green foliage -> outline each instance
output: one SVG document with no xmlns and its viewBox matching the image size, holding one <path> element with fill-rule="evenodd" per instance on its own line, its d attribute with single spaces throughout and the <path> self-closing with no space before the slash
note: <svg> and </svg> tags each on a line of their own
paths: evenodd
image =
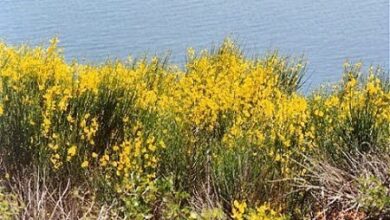
<svg viewBox="0 0 390 220">
<path fill-rule="evenodd" d="M 369 177 L 361 177 L 358 179 L 359 187 L 359 192 L 358 201 L 361 205 L 364 210 L 372 215 L 379 213 L 385 213 L 390 214 L 390 187 L 386 186 L 385 183 L 380 180 L 374 176 Z"/>
<path fill-rule="evenodd" d="M 8 220 L 15 219 L 18 215 L 22 207 L 19 203 L 18 199 L 15 194 L 8 193 L 3 189 L 5 188 L 0 187 L 0 218 L 6 220 Z"/>
</svg>

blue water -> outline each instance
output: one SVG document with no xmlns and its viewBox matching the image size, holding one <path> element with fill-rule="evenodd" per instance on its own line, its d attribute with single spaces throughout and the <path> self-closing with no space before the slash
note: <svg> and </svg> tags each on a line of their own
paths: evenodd
<svg viewBox="0 0 390 220">
<path fill-rule="evenodd" d="M 125 58 L 129 55 L 135 56 L 163 54 L 170 50 L 172 62 L 183 63 L 186 48 L 192 46 L 196 48 L 209 48 L 222 41 L 224 37 L 231 36 L 238 41 L 248 56 L 264 54 L 268 50 L 279 49 L 283 54 L 297 56 L 304 54 L 308 62 L 309 81 L 314 85 L 324 82 L 333 82 L 340 79 L 342 64 L 346 59 L 354 61 L 362 60 L 366 64 L 380 65 L 387 69 L 389 68 L 389 0 L 297 0 L 293 1 L 279 0 L 255 0 L 233 1 L 211 0 L 164 0 L 131 1 L 127 0 L 0 0 L 0 38 L 10 44 L 28 43 L 34 45 L 48 42 L 51 37 L 59 36 L 67 60 L 84 59 L 100 62 L 108 58 Z"/>
</svg>

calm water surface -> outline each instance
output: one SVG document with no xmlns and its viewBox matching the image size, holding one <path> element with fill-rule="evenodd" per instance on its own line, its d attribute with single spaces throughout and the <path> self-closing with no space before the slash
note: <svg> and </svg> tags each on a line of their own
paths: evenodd
<svg viewBox="0 0 390 220">
<path fill-rule="evenodd" d="M 125 58 L 130 54 L 134 56 L 161 54 L 171 51 L 172 62 L 183 63 L 186 47 L 207 48 L 222 41 L 225 36 L 233 36 L 249 56 L 262 54 L 271 49 L 278 49 L 284 54 L 296 56 L 305 55 L 309 62 L 308 72 L 312 86 L 323 82 L 339 80 L 343 61 L 347 59 L 354 61 L 363 60 L 365 64 L 380 65 L 389 69 L 389 0 L 297 0 L 293 1 L 279 0 L 247 0 L 233 1 L 211 0 L 152 0 L 142 1 L 120 0 L 0 0 L 0 38 L 10 44 L 26 43 L 35 44 L 45 43 L 53 36 L 59 37 L 67 59 L 85 59 L 99 62 L 109 58 Z"/>
</svg>

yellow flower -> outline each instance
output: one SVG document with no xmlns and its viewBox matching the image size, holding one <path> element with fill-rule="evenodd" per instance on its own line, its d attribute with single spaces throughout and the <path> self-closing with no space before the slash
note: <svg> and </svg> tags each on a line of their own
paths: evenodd
<svg viewBox="0 0 390 220">
<path fill-rule="evenodd" d="M 54 151 L 55 151 L 59 149 L 59 146 L 56 144 L 51 144 L 51 143 L 47 146 L 49 146 L 49 148 L 53 150 Z"/>
<path fill-rule="evenodd" d="M 314 115 L 321 117 L 325 116 L 324 115 L 324 112 L 320 110 L 316 109 L 314 112 Z"/>
<path fill-rule="evenodd" d="M 105 166 L 108 164 L 109 160 L 109 155 L 106 154 L 104 155 L 100 158 L 100 166 L 104 167 Z"/>
<path fill-rule="evenodd" d="M 82 168 L 87 168 L 89 164 L 89 162 L 87 161 L 83 161 L 81 165 Z"/>
<path fill-rule="evenodd" d="M 68 149 L 67 154 L 67 161 L 70 161 L 73 156 L 75 156 L 77 150 L 77 146 L 75 145 L 73 145 Z"/>
<path fill-rule="evenodd" d="M 238 202 L 240 201 L 234 200 L 232 210 L 232 218 L 238 220 L 240 220 L 244 219 L 243 216 L 245 212 L 245 210 L 247 206 L 246 202 L 240 202 L 242 203 Z"/>
<path fill-rule="evenodd" d="M 149 143 L 148 148 L 151 152 L 154 152 L 156 150 L 156 146 L 154 144 L 150 144 Z"/>
<path fill-rule="evenodd" d="M 374 83 L 370 82 L 367 84 L 367 89 L 366 87 L 367 92 L 371 95 L 375 95 L 380 90 L 376 85 L 375 87 Z"/>
<path fill-rule="evenodd" d="M 122 121 L 125 123 L 129 122 L 129 117 L 125 116 L 127 117 L 124 117 Z"/>
<path fill-rule="evenodd" d="M 68 115 L 67 118 L 66 118 L 69 123 L 74 123 L 74 120 L 72 116 L 70 115 Z"/>
<path fill-rule="evenodd" d="M 161 140 L 160 139 L 159 144 L 164 150 L 166 147 L 166 146 L 163 140 Z"/>
<path fill-rule="evenodd" d="M 45 117 L 43 121 L 43 127 L 44 131 L 43 129 L 45 135 L 47 135 L 49 131 L 51 124 L 51 120 L 50 122 L 49 118 Z"/>
</svg>

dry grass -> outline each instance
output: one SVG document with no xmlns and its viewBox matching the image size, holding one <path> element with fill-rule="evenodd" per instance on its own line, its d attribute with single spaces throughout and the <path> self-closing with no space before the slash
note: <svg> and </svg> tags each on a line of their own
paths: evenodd
<svg viewBox="0 0 390 220">
<path fill-rule="evenodd" d="M 307 171 L 305 175 L 299 178 L 294 179 L 294 186 L 301 190 L 309 192 L 315 200 L 318 212 L 312 215 L 317 219 L 364 219 L 371 218 L 378 219 L 390 217 L 390 208 L 389 204 L 390 192 L 390 157 L 377 152 L 363 153 L 357 152 L 352 154 L 344 154 L 345 160 L 341 163 L 335 163 L 331 161 L 323 160 L 320 161 L 312 158 L 306 157 L 306 163 L 301 164 Z"/>
<path fill-rule="evenodd" d="M 21 173 L 13 176 L 8 179 L 0 182 L 1 186 L 5 188 L 7 193 L 11 195 L 15 195 L 19 207 L 17 208 L 18 212 L 15 217 L 18 219 L 49 219 L 47 220 L 62 219 L 122 219 L 116 215 L 114 209 L 115 205 L 115 201 L 110 204 L 102 204 L 97 201 L 95 194 L 87 184 L 73 183 L 69 179 L 65 182 L 59 182 L 48 178 L 46 174 L 36 170 L 33 171 L 26 169 Z"/>
</svg>

